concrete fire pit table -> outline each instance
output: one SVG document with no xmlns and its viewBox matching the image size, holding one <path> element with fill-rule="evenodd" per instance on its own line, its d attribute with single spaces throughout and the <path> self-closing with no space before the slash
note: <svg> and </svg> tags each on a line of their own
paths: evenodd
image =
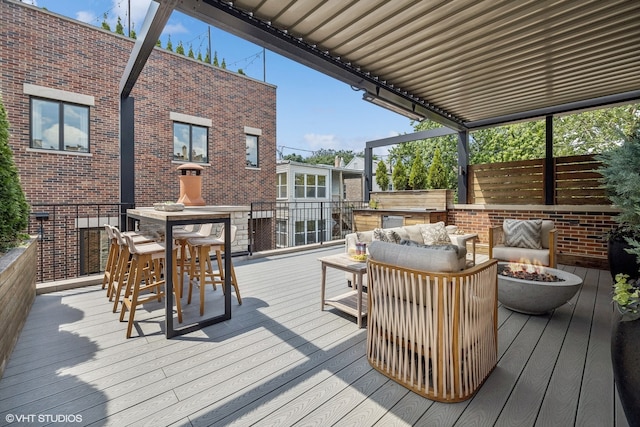
<svg viewBox="0 0 640 427">
<path fill-rule="evenodd" d="M 582 279 L 576 275 L 560 270 L 547 267 L 538 267 L 542 272 L 556 276 L 564 280 L 552 282 L 521 279 L 500 274 L 501 269 L 511 263 L 501 262 L 498 268 L 498 299 L 505 307 L 518 312 L 536 315 L 546 313 L 566 303 L 576 294 L 582 284 Z M 530 270 L 536 267 L 526 264 L 512 263 Z"/>
</svg>

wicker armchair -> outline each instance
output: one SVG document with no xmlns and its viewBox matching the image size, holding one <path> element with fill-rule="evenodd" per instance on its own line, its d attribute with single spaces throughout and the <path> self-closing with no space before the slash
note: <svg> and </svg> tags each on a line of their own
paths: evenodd
<svg viewBox="0 0 640 427">
<path fill-rule="evenodd" d="M 378 371 L 409 389 L 429 399 L 444 402 L 458 402 L 468 399 L 475 393 L 497 364 L 497 260 L 491 260 L 464 271 L 453 273 L 434 273 L 403 268 L 370 259 L 368 263 L 369 314 L 367 330 L 367 353 L 370 364 Z"/>
</svg>

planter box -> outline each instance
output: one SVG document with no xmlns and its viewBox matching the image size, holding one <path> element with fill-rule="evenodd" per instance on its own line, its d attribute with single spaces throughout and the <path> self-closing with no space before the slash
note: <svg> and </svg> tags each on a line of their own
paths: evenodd
<svg viewBox="0 0 640 427">
<path fill-rule="evenodd" d="M 0 323 L 2 330 L 0 337 L 0 378 L 1 378 L 14 346 L 25 323 L 36 294 L 37 239 L 31 239 L 27 246 L 12 249 L 0 259 Z"/>
</svg>

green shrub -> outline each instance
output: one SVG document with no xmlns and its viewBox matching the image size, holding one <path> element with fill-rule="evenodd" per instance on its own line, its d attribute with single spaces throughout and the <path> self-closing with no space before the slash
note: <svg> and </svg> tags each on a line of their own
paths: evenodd
<svg viewBox="0 0 640 427">
<path fill-rule="evenodd" d="M 0 251 L 4 251 L 16 245 L 19 241 L 19 236 L 26 228 L 28 224 L 28 218 L 30 209 L 21 186 L 17 169 L 13 159 L 13 153 L 8 143 L 9 137 L 9 125 L 5 108 L 0 96 Z"/>
<path fill-rule="evenodd" d="M 389 186 L 389 182 L 388 171 L 385 163 L 381 160 L 377 163 L 376 176 L 376 182 L 382 191 L 387 191 Z"/>
<path fill-rule="evenodd" d="M 394 190 L 399 191 L 407 189 L 408 182 L 408 178 L 406 170 L 401 160 L 397 160 L 393 169 L 392 174 L 392 178 L 393 186 Z"/>
</svg>

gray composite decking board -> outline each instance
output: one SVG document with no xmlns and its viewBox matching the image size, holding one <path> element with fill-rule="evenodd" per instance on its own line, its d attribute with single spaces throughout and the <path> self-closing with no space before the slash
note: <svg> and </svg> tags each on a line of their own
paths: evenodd
<svg viewBox="0 0 640 427">
<path fill-rule="evenodd" d="M 571 321 L 567 329 L 567 334 L 547 390 L 537 421 L 541 425 L 549 425 L 552 421 L 566 425 L 574 425 L 587 352 L 591 322 L 585 322 L 584 319 L 592 319 L 597 290 L 592 283 L 585 283 L 580 289 Z"/>
<path fill-rule="evenodd" d="M 588 270 L 584 281 L 597 287 L 597 293 L 593 316 L 597 321 L 592 322 L 590 337 L 585 368 L 585 372 L 592 372 L 593 374 L 583 376 L 583 380 L 576 421 L 577 425 L 585 425 L 591 423 L 603 425 L 615 417 L 615 395 L 613 383 L 613 373 L 611 367 L 610 336 L 611 328 L 610 318 L 613 308 L 611 301 L 611 288 L 612 280 L 608 271 L 605 276 L 594 270 Z"/>
<path fill-rule="evenodd" d="M 570 305 L 564 305 L 550 315 L 527 316 L 498 306 L 498 365 L 473 398 L 461 403 L 447 404 L 424 399 L 374 370 L 366 360 L 366 328 L 357 329 L 354 318 L 329 307 L 320 311 L 320 256 L 342 252 L 344 248 L 336 247 L 235 263 L 244 305 L 239 306 L 232 292 L 232 319 L 172 340 L 164 339 L 163 304 L 147 304 L 135 323 L 143 335 L 124 339 L 126 323 L 120 323 L 100 285 L 38 296 L 0 384 L 0 413 L 81 413 L 87 425 L 132 425 L 374 425 L 385 426 L 428 425 L 612 425 L 628 427 L 615 392 L 611 368 L 609 343 L 611 307 L 609 271 L 561 266 L 584 277 L 585 285 Z M 348 288 L 342 271 L 327 269 L 327 296 L 341 294 Z M 222 291 L 207 288 L 207 311 L 222 299 Z M 197 297 L 186 312 L 197 312 Z"/>
</svg>

